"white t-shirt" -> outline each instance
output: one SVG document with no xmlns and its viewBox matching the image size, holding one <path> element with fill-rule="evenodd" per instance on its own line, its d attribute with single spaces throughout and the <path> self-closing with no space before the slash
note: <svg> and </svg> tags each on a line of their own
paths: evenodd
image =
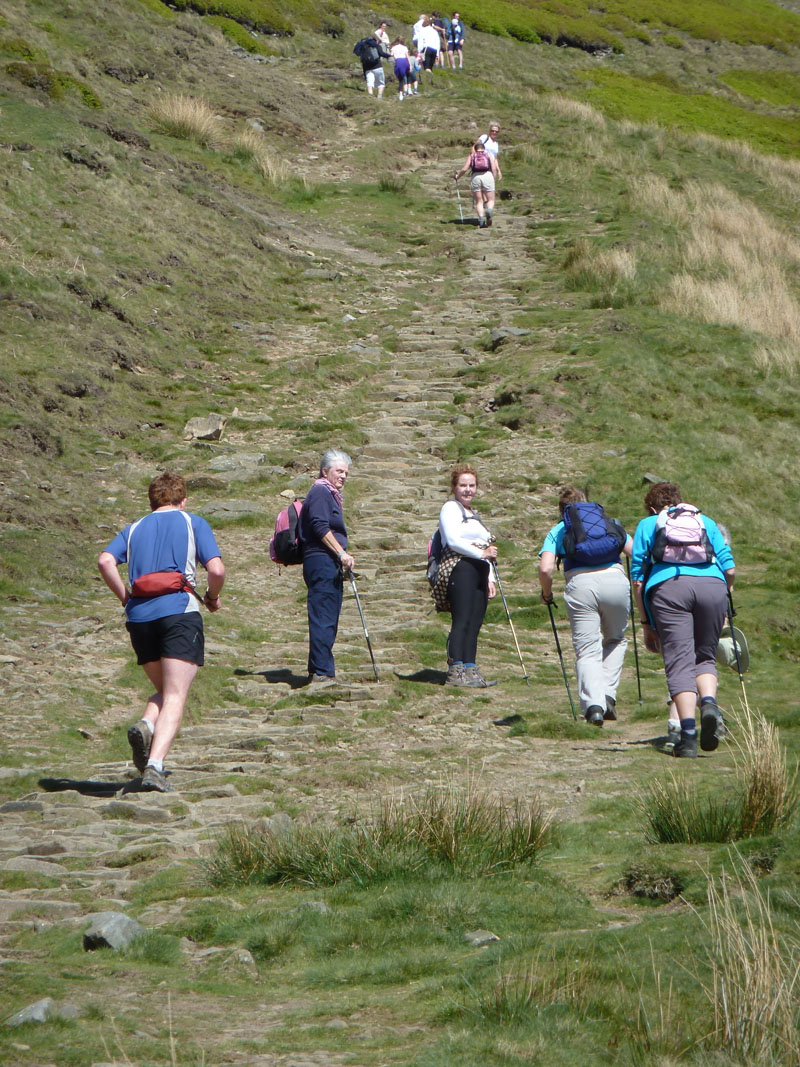
<svg viewBox="0 0 800 1067">
<path fill-rule="evenodd" d="M 430 25 L 422 27 L 418 38 L 420 50 L 432 49 L 438 52 L 440 48 L 441 40 L 438 32 L 434 26 Z"/>
<path fill-rule="evenodd" d="M 497 141 L 491 138 L 488 133 L 481 136 L 479 139 L 484 146 L 487 152 L 492 155 L 496 159 L 499 152 L 499 145 Z"/>
<path fill-rule="evenodd" d="M 443 543 L 461 555 L 482 559 L 482 549 L 488 544 L 491 534 L 477 517 L 465 516 L 465 512 L 456 500 L 452 499 L 444 504 L 440 512 L 439 529 Z"/>
</svg>

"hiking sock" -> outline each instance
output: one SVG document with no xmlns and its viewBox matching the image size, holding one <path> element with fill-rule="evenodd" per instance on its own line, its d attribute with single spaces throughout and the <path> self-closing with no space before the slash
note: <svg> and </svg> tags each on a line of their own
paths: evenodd
<svg viewBox="0 0 800 1067">
<path fill-rule="evenodd" d="M 148 760 L 147 766 L 152 766 L 157 770 L 162 773 L 164 769 L 163 760 L 158 760 L 152 758 Z"/>
<path fill-rule="evenodd" d="M 465 670 L 476 666 L 476 662 L 464 662 L 463 665 Z"/>
<path fill-rule="evenodd" d="M 680 726 L 681 732 L 692 736 L 696 735 L 696 720 L 694 717 L 688 718 L 680 720 Z"/>
<path fill-rule="evenodd" d="M 681 726 L 680 720 L 670 718 L 668 721 L 668 729 L 675 732 L 680 732 Z"/>
<path fill-rule="evenodd" d="M 716 707 L 717 703 L 716 698 L 712 696 L 706 696 L 701 699 L 700 704 L 701 710 L 706 705 L 710 704 Z"/>
</svg>

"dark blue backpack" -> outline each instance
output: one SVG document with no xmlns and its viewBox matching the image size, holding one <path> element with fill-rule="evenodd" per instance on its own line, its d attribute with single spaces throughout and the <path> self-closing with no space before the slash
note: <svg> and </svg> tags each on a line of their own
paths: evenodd
<svg viewBox="0 0 800 1067">
<path fill-rule="evenodd" d="M 563 557 L 566 571 L 575 567 L 594 567 L 618 562 L 621 551 L 627 541 L 627 534 L 621 524 L 607 517 L 601 505 L 593 502 L 580 502 L 567 505 L 563 514 L 565 529 L 563 544 Z"/>
</svg>

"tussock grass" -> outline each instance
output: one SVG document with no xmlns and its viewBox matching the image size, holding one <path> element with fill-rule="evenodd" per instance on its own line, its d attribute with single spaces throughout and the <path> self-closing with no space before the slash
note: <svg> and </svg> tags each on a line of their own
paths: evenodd
<svg viewBox="0 0 800 1067">
<path fill-rule="evenodd" d="M 409 874 L 424 875 L 425 871 L 443 870 L 469 877 L 498 873 L 532 863 L 551 838 L 552 818 L 537 797 L 527 801 L 518 799 L 507 805 L 471 785 L 462 790 L 449 783 L 416 797 L 385 796 L 368 817 L 354 820 L 350 825 L 302 827 L 282 836 L 243 825 L 231 826 L 219 842 L 217 854 L 207 869 L 212 885 L 273 884 L 334 885 L 348 880 L 362 886 Z"/>
<path fill-rule="evenodd" d="M 755 875 L 747 864 L 742 863 L 733 877 L 723 875 L 719 887 L 709 882 L 708 893 L 709 917 L 704 924 L 710 939 L 709 959 L 713 976 L 703 987 L 713 1006 L 715 1025 L 713 1043 L 732 1052 L 744 1062 L 777 1065 L 796 1065 L 800 1060 L 800 1013 L 797 1000 L 798 982 L 800 978 L 800 947 L 796 941 L 780 937 L 774 927 L 769 899 L 760 892 Z"/>
<path fill-rule="evenodd" d="M 601 249 L 585 238 L 578 238 L 567 253 L 564 262 L 564 268 L 573 285 L 583 288 L 613 287 L 623 281 L 633 280 L 636 273 L 636 257 L 628 250 L 623 248 Z"/>
<path fill-rule="evenodd" d="M 653 781 L 642 797 L 641 806 L 646 823 L 645 836 L 650 843 L 683 843 L 688 844 L 729 842 L 736 838 L 738 826 L 738 806 L 736 798 L 720 797 L 700 798 L 696 782 L 686 776 L 670 773 L 666 779 Z"/>
<path fill-rule="evenodd" d="M 381 192 L 388 192 L 397 194 L 401 194 L 406 192 L 408 188 L 408 175 L 404 175 L 387 173 L 381 176 L 378 181 L 378 187 Z"/>
<path fill-rule="evenodd" d="M 259 131 L 248 127 L 237 131 L 234 136 L 232 146 L 234 155 L 238 158 L 252 162 L 267 184 L 274 187 L 282 186 L 289 178 L 291 173 L 289 165 L 283 158 L 278 155 Z"/>
<path fill-rule="evenodd" d="M 641 807 L 646 823 L 645 837 L 652 843 L 721 843 L 773 833 L 788 824 L 797 809 L 798 799 L 797 770 L 789 771 L 777 728 L 766 720 L 762 714 L 743 707 L 740 713 L 732 717 L 734 743 L 738 751 L 735 757 L 737 776 L 736 787 L 724 796 L 700 796 L 698 782 L 692 777 L 670 773 L 667 779 L 654 781 L 642 795 Z"/>
<path fill-rule="evenodd" d="M 542 156 L 541 148 L 538 145 L 530 143 L 517 144 L 508 154 L 508 158 L 516 162 L 531 163 L 538 163 Z"/>
<path fill-rule="evenodd" d="M 766 374 L 774 370 L 785 375 L 792 375 L 796 372 L 800 357 L 800 347 L 788 342 L 773 341 L 756 346 L 753 354 L 753 359 L 756 366 Z"/>
<path fill-rule="evenodd" d="M 472 996 L 461 1008 L 462 1014 L 476 1016 L 487 1022 L 507 1024 L 520 1023 L 540 1010 L 551 1005 L 563 1005 L 580 1010 L 587 1004 L 593 983 L 597 981 L 597 970 L 591 955 L 583 955 L 577 960 L 571 957 L 559 958 L 554 948 L 545 955 L 539 953 L 527 964 L 521 963 L 500 975 L 487 991 L 470 990 Z"/>
<path fill-rule="evenodd" d="M 597 109 L 588 104 L 560 94 L 554 93 L 541 97 L 541 103 L 545 109 L 562 118 L 575 121 L 601 129 L 606 128 L 606 120 L 604 115 Z"/>
<path fill-rule="evenodd" d="M 782 229 L 754 205 L 718 183 L 689 182 L 684 190 L 674 190 L 663 178 L 650 174 L 632 179 L 630 185 L 632 199 L 645 210 L 657 212 L 691 232 L 681 254 L 683 269 L 673 276 L 660 303 L 665 311 L 693 316 L 705 322 L 739 327 L 792 346 L 800 345 L 800 306 L 793 292 L 792 279 L 800 262 L 800 240 Z M 793 365 L 784 346 L 776 363 L 762 352 L 759 360 L 778 366 Z"/>
<path fill-rule="evenodd" d="M 779 729 L 759 712 L 753 712 L 743 705 L 740 712 L 732 718 L 734 725 L 733 738 L 738 750 L 736 760 L 743 783 L 741 827 L 741 836 L 746 837 L 770 834 L 787 825 L 797 809 L 798 797 L 798 775 L 797 768 L 789 772 L 785 752 L 780 742 Z"/>
<path fill-rule="evenodd" d="M 181 94 L 169 94 L 153 103 L 149 110 L 149 116 L 155 128 L 161 133 L 182 140 L 191 141 L 205 147 L 215 149 L 222 147 L 224 140 L 224 130 L 221 122 L 209 105 L 202 100 Z"/>
</svg>

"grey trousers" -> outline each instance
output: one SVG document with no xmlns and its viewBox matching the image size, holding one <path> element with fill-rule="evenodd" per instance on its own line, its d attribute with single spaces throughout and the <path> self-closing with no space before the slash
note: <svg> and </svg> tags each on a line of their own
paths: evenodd
<svg viewBox="0 0 800 1067">
<path fill-rule="evenodd" d="M 607 710 L 606 696 L 616 698 L 627 642 L 625 636 L 629 615 L 630 589 L 622 564 L 603 569 L 577 572 L 568 576 L 565 591 L 565 601 L 571 626 L 581 709 L 584 714 L 588 707 L 594 705 Z"/>
<path fill-rule="evenodd" d="M 658 584 L 649 595 L 649 605 L 660 641 L 670 697 L 682 692 L 696 692 L 696 675 L 701 674 L 717 675 L 716 652 L 727 609 L 727 587 L 724 580 L 708 576 L 680 575 Z"/>
</svg>

